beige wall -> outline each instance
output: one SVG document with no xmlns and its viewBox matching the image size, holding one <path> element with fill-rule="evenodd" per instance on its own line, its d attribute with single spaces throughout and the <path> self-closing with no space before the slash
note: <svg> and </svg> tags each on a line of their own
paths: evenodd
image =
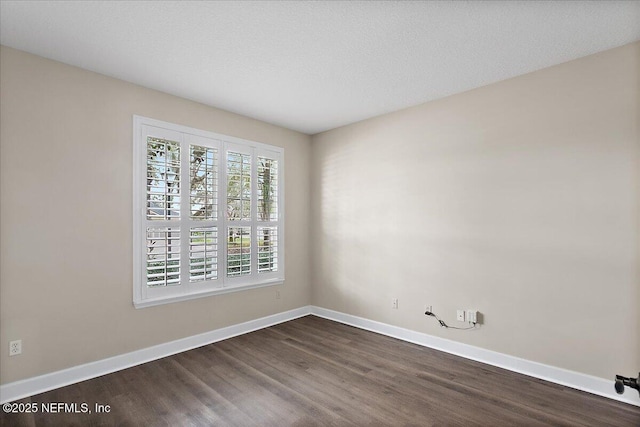
<svg viewBox="0 0 640 427">
<path fill-rule="evenodd" d="M 1 184 L 0 327 L 0 380 L 6 383 L 96 360 L 295 308 L 309 304 L 310 295 L 308 246 L 310 138 L 305 135 L 7 48 L 2 47 L 0 61 Z M 136 310 L 132 304 L 132 114 L 139 115 L 285 147 L 286 225 L 286 283 L 280 287 L 282 298 L 275 300 L 276 288 L 270 287 Z M 23 339 L 23 355 L 8 358 L 8 340 Z"/>
<path fill-rule="evenodd" d="M 312 140 L 312 304 L 563 368 L 610 379 L 617 373 L 636 374 L 640 366 L 640 209 L 639 102 L 640 42 L 317 135 Z M 447 322 L 455 325 L 456 308 L 477 308 L 484 316 L 482 328 L 472 332 L 445 330 L 422 312 L 427 302 Z M 399 298 L 399 310 L 391 309 L 391 298 Z"/>
</svg>

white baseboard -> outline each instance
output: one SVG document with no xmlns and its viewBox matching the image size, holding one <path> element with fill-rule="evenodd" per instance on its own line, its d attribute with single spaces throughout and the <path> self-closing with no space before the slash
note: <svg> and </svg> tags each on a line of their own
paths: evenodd
<svg viewBox="0 0 640 427">
<path fill-rule="evenodd" d="M 391 325 L 315 306 L 306 306 L 292 310 L 147 348 L 70 368 L 0 386 L 0 404 L 12 401 L 117 371 L 250 332 L 311 314 L 321 317 L 409 342 L 516 372 L 640 407 L 640 399 L 634 390 L 628 390 L 622 395 L 616 394 L 613 387 L 613 379 L 608 380 L 535 362 Z"/>
<path fill-rule="evenodd" d="M 12 401 L 121 370 L 226 339 L 264 328 L 310 314 L 310 305 L 299 308 L 200 334 L 116 356 L 27 379 L 6 384 L 0 386 L 0 404 Z"/>
<path fill-rule="evenodd" d="M 438 350 L 505 369 L 608 398 L 640 407 L 640 398 L 635 390 L 627 389 L 623 395 L 618 395 L 614 389 L 614 379 L 605 379 L 539 363 L 446 339 L 339 312 L 311 305 L 311 314 L 359 328 Z"/>
</svg>

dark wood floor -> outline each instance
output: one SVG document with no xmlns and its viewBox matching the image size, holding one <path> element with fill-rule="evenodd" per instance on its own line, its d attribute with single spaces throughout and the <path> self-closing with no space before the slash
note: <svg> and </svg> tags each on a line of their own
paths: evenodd
<svg viewBox="0 0 640 427">
<path fill-rule="evenodd" d="M 249 426 L 405 425 L 434 426 L 640 426 L 640 408 L 596 396 L 312 316 L 299 319 L 94 379 L 24 399 L 20 403 L 35 403 L 40 406 L 56 402 L 86 404 L 94 413 L 42 413 L 18 415 L 0 413 L 0 426 L 94 425 L 171 426 L 229 425 Z M 95 403 L 109 405 L 110 413 L 95 413 Z"/>
</svg>

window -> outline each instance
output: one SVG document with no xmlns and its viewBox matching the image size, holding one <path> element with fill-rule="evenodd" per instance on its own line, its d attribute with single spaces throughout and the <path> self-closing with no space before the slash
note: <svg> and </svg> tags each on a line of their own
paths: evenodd
<svg viewBox="0 0 640 427">
<path fill-rule="evenodd" d="M 283 148 L 185 127 L 134 115 L 134 303 L 137 308 L 215 294 L 283 283 L 284 279 L 283 238 Z"/>
</svg>

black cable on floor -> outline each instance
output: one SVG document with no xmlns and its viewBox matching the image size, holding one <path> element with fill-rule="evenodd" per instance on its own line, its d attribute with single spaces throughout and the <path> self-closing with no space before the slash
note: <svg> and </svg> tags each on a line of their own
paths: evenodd
<svg viewBox="0 0 640 427">
<path fill-rule="evenodd" d="M 469 330 L 474 329 L 476 328 L 477 322 L 473 322 L 471 327 L 461 328 L 459 327 L 449 326 L 434 313 L 429 311 L 428 311 L 424 313 L 426 314 L 425 315 L 434 317 L 439 323 L 441 326 L 449 329 L 464 330 Z"/>
</svg>

